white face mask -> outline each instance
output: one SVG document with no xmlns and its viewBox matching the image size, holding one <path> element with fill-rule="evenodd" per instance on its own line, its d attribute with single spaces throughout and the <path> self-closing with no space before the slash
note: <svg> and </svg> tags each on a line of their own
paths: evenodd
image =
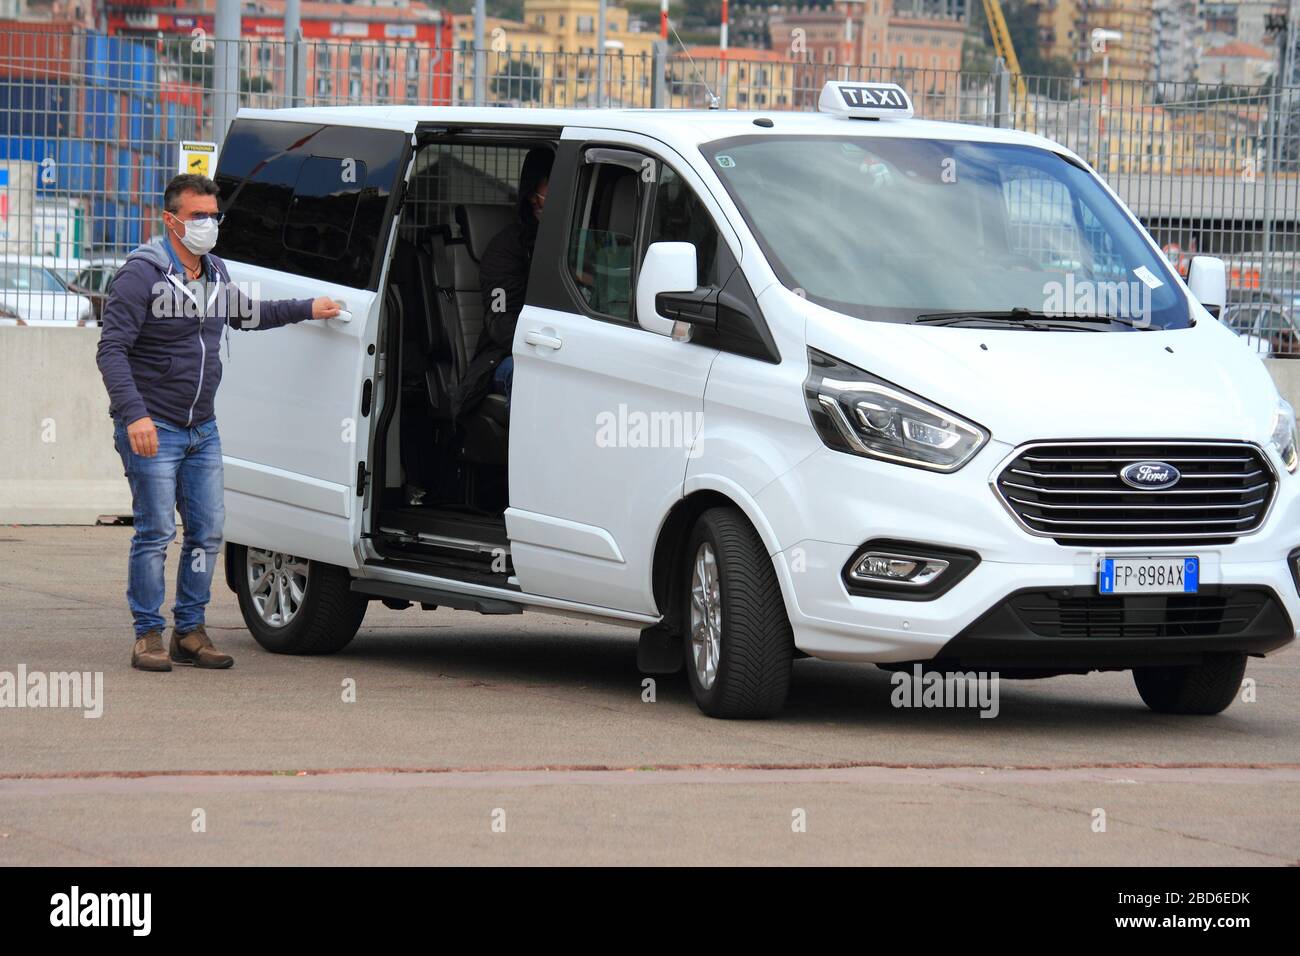
<svg viewBox="0 0 1300 956">
<path fill-rule="evenodd" d="M 183 235 L 179 237 L 182 244 L 190 251 L 197 255 L 202 255 L 208 252 L 215 246 L 218 236 L 218 225 L 215 219 L 208 219 L 184 222 L 185 230 Z"/>
</svg>

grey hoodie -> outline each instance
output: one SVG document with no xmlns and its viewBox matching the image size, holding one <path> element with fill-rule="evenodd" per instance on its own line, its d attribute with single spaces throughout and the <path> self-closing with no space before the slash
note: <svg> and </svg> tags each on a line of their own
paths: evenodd
<svg viewBox="0 0 1300 956">
<path fill-rule="evenodd" d="M 270 329 L 311 318 L 311 299 L 253 302 L 231 283 L 225 263 L 211 253 L 204 255 L 205 283 L 188 283 L 164 244 L 164 236 L 136 248 L 114 276 L 103 312 L 96 360 L 110 398 L 110 415 L 127 425 L 147 415 L 182 428 L 202 424 L 213 418 L 213 401 L 223 372 L 219 350 L 223 329 Z"/>
</svg>

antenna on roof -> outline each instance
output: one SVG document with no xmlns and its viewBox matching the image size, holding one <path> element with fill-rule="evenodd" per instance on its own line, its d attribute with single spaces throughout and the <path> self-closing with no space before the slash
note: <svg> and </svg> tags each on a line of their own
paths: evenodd
<svg viewBox="0 0 1300 956">
<path fill-rule="evenodd" d="M 696 77 L 704 88 L 708 97 L 709 103 L 709 109 L 714 110 L 719 109 L 720 105 L 719 98 L 714 94 L 704 78 L 700 73 L 695 64 L 688 50 L 678 34 L 674 26 L 669 22 L 668 26 L 682 51 L 686 56 L 692 69 L 695 73 Z"/>
</svg>

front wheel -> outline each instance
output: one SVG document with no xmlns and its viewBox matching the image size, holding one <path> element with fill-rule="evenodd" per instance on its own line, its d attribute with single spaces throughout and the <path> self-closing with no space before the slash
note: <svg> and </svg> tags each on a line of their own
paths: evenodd
<svg viewBox="0 0 1300 956">
<path fill-rule="evenodd" d="M 687 544 L 685 573 L 687 580 L 685 617 L 690 629 L 684 644 L 685 664 L 692 692 L 700 709 L 710 716 L 726 718 L 768 717 L 782 710 L 790 686 L 794 648 L 792 633 L 773 563 L 756 531 L 739 510 L 725 507 L 710 509 L 700 516 Z"/>
<path fill-rule="evenodd" d="M 1136 668 L 1133 672 L 1134 680 L 1142 700 L 1153 710 L 1162 713 L 1185 715 L 1212 715 L 1220 713 L 1232 703 L 1241 685 L 1246 665 L 1246 654 L 1218 654 L 1210 657 L 1200 665 Z"/>
<path fill-rule="evenodd" d="M 344 648 L 355 635 L 366 613 L 368 600 L 350 590 L 350 575 L 343 569 L 279 552 L 236 545 L 230 549 L 229 558 L 233 562 L 237 597 L 246 626 L 260 645 L 273 653 L 305 655 L 332 654 Z"/>
</svg>

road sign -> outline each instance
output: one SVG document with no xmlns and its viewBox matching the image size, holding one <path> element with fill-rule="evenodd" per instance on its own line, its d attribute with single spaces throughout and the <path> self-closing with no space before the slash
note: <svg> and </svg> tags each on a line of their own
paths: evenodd
<svg viewBox="0 0 1300 956">
<path fill-rule="evenodd" d="M 181 141 L 180 146 L 180 159 L 179 172 L 211 177 L 215 171 L 218 148 L 216 142 L 198 141 Z"/>
</svg>

